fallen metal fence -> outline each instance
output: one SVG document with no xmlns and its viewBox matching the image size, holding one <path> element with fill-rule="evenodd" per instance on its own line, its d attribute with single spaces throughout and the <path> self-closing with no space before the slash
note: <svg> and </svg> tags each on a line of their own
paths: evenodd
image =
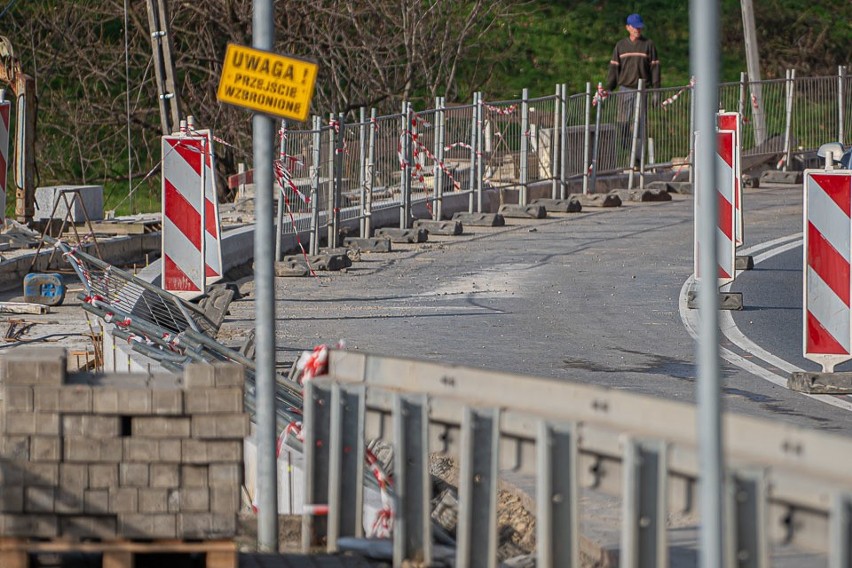
<svg viewBox="0 0 852 568">
<path fill-rule="evenodd" d="M 482 211 L 485 190 L 502 190 L 500 201 L 527 204 L 531 195 L 565 199 L 571 191 L 595 192 L 598 176 L 627 172 L 627 188 L 644 187 L 647 175 L 692 179 L 694 108 L 691 84 L 679 87 L 620 91 L 600 97 L 588 83 L 585 92 L 568 96 L 566 84 L 557 85 L 553 95 L 531 98 L 525 89 L 520 99 L 488 102 L 477 92 L 469 105 L 449 106 L 439 96 L 433 108 L 416 112 L 405 102 L 399 114 L 377 117 L 375 110 L 360 109 L 356 121 L 342 115 L 331 116 L 325 126 L 317 116 L 310 130 L 284 130 L 281 162 L 298 191 L 289 196 L 291 218 L 280 219 L 280 232 L 304 234 L 315 254 L 321 241 L 336 247 L 342 224 L 355 220 L 359 237 L 371 236 L 373 215 L 390 209 L 399 211 L 399 228 L 409 228 L 415 218 L 446 219 L 445 196 L 468 196 L 467 211 Z M 768 162 L 778 170 L 808 166 L 806 157 L 827 141 L 847 142 L 852 131 L 852 80 L 842 66 L 835 77 L 798 77 L 790 70 L 785 78 L 750 83 L 744 73 L 739 81 L 719 85 L 720 109 L 741 111 L 743 118 L 743 154 L 745 166 Z M 301 198 L 310 191 L 315 198 L 310 202 Z"/>
<path fill-rule="evenodd" d="M 622 566 L 668 566 L 667 520 L 670 514 L 688 515 L 696 512 L 700 479 L 696 409 L 693 405 L 578 384 L 427 362 L 332 350 L 327 375 L 306 382 L 304 422 L 305 456 L 305 504 L 324 505 L 321 517 L 310 507 L 303 516 L 303 544 L 307 550 L 322 545 L 328 550 L 383 550 L 397 564 L 454 561 L 457 566 L 495 566 L 497 549 L 497 494 L 499 472 L 509 470 L 535 476 L 537 567 L 579 566 L 579 518 L 595 512 L 582 510 L 578 496 L 581 489 L 590 488 L 620 496 L 622 517 L 620 560 Z M 826 433 L 730 413 L 723 418 L 727 484 L 721 496 L 729 513 L 726 553 L 731 565 L 768 566 L 775 545 L 792 545 L 799 551 L 827 555 L 832 566 L 847 566 L 852 549 L 852 440 Z M 393 442 L 395 498 L 393 505 L 395 521 L 392 543 L 364 541 L 356 525 L 362 506 L 360 493 L 346 480 L 356 479 L 363 456 L 361 439 L 381 438 Z M 459 507 L 454 548 L 435 544 L 429 506 L 432 488 L 429 475 L 429 457 L 434 451 L 458 458 Z"/>
</svg>

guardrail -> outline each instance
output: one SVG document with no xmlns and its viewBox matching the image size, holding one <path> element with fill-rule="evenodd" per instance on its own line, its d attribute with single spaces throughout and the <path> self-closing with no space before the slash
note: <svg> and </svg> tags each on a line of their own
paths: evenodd
<svg viewBox="0 0 852 568">
<path fill-rule="evenodd" d="M 328 246 L 336 247 L 341 222 L 357 218 L 360 237 L 370 236 L 372 212 L 382 209 L 400 208 L 400 228 L 411 227 L 411 206 L 425 202 L 433 219 L 442 218 L 442 199 L 449 193 L 469 195 L 469 212 L 482 211 L 484 189 L 517 189 L 519 204 L 526 205 L 535 187 L 538 196 L 565 199 L 570 192 L 594 192 L 598 175 L 628 172 L 627 188 L 643 187 L 647 175 L 692 176 L 694 109 L 691 84 L 677 87 L 610 93 L 601 101 L 589 83 L 584 93 L 568 95 L 566 84 L 557 85 L 553 96 L 530 97 L 525 89 L 519 100 L 487 102 L 476 92 L 472 104 L 448 105 L 443 97 L 436 99 L 435 108 L 415 112 L 407 102 L 398 114 L 378 117 L 374 110 L 361 109 L 357 121 L 349 123 L 344 115 L 330 116 L 326 125 L 316 116 L 310 130 L 281 129 L 281 171 L 285 209 L 293 216 L 278 223 L 282 233 L 308 234 L 311 253 L 317 253 L 321 235 Z M 827 141 L 847 141 L 852 131 L 852 79 L 842 66 L 836 76 L 799 78 L 790 70 L 785 79 L 749 82 L 743 73 L 739 82 L 720 84 L 720 108 L 739 111 L 743 117 L 743 154 L 746 165 L 778 156 L 771 166 L 781 169 L 792 167 L 793 158 L 813 151 Z"/>
<path fill-rule="evenodd" d="M 497 537 L 496 496 L 499 471 L 509 469 L 536 476 L 537 566 L 578 566 L 578 520 L 583 513 L 576 497 L 583 486 L 622 496 L 621 566 L 668 566 L 666 522 L 668 512 L 695 512 L 702 467 L 698 460 L 697 412 L 693 405 L 578 384 L 442 364 L 331 350 L 327 375 L 307 382 L 304 401 L 305 504 L 327 504 L 327 517 L 306 513 L 303 518 L 303 543 L 306 548 L 323 545 L 332 552 L 360 537 L 361 495 L 355 483 L 364 462 L 362 439 L 381 438 L 394 442 L 394 566 L 407 560 L 426 564 L 448 551 L 433 546 L 430 510 L 429 456 L 432 451 L 456 456 L 460 466 L 458 527 L 454 557 L 458 566 L 496 566 Z M 768 566 L 771 543 L 783 543 L 828 555 L 832 566 L 849 566 L 852 546 L 852 441 L 829 433 L 728 413 L 723 420 L 727 488 L 722 496 L 729 514 L 726 557 L 731 565 Z"/>
</svg>

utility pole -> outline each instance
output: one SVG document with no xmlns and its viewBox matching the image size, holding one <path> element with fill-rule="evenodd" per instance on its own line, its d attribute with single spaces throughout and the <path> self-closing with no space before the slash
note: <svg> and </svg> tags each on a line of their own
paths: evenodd
<svg viewBox="0 0 852 568">
<path fill-rule="evenodd" d="M 752 113 L 754 124 L 755 143 L 758 147 L 766 140 L 765 118 L 763 108 L 759 54 L 752 0 L 740 0 L 743 20 L 744 41 L 747 63 L 748 79 L 752 97 Z"/>
<path fill-rule="evenodd" d="M 161 118 L 161 124 L 163 135 L 169 135 L 177 131 L 180 121 L 179 95 L 177 87 L 175 67 L 172 55 L 173 47 L 171 36 L 167 0 L 147 0 L 147 8 L 157 88 Z"/>
</svg>

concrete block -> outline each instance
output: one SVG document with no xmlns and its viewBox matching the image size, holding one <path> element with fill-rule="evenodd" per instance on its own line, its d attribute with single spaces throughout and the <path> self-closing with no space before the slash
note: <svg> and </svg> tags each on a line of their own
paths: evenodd
<svg viewBox="0 0 852 568">
<path fill-rule="evenodd" d="M 0 534 L 6 537 L 45 538 L 53 538 L 59 535 L 58 517 L 54 515 L 12 514 L 2 514 L 0 517 Z"/>
<path fill-rule="evenodd" d="M 94 443 L 91 439 L 78 437 L 64 437 L 63 446 L 64 461 L 75 463 L 85 463 L 120 462 L 122 457 L 122 438 L 106 438 Z"/>
<path fill-rule="evenodd" d="M 719 310 L 731 310 L 738 311 L 743 309 L 743 298 L 742 293 L 736 292 L 719 292 Z M 689 291 L 687 295 L 687 305 L 688 309 L 698 309 L 698 297 L 696 291 Z"/>
<path fill-rule="evenodd" d="M 505 225 L 505 219 L 502 215 L 495 213 L 479 213 L 457 212 L 453 215 L 453 219 L 460 221 L 463 225 L 472 226 L 498 227 Z"/>
<path fill-rule="evenodd" d="M 61 461 L 62 455 L 62 439 L 58 436 L 32 436 L 30 442 L 30 460 L 36 462 L 57 462 Z"/>
<path fill-rule="evenodd" d="M 88 514 L 107 514 L 109 510 L 109 490 L 105 488 L 103 489 L 89 489 L 84 491 L 84 512 Z"/>
<path fill-rule="evenodd" d="M 0 485 L 0 513 L 20 513 L 24 511 L 24 489 L 23 485 Z"/>
<path fill-rule="evenodd" d="M 190 390 L 185 393 L 185 413 L 190 414 L 233 413 L 238 413 L 243 412 L 243 389 L 230 387 L 232 388 L 206 388 Z"/>
<path fill-rule="evenodd" d="M 117 416 L 106 416 L 90 414 L 72 414 L 62 416 L 62 431 L 65 436 L 88 438 L 94 440 L 113 438 L 119 437 L 121 433 L 121 419 Z"/>
<path fill-rule="evenodd" d="M 54 512 L 55 504 L 55 487 L 39 486 L 24 487 L 24 511 L 28 513 L 50 513 Z"/>
<path fill-rule="evenodd" d="M 109 513 L 136 513 L 138 510 L 138 489 L 134 487 L 113 487 L 108 489 L 109 493 Z"/>
<path fill-rule="evenodd" d="M 150 486 L 156 488 L 175 488 L 180 487 L 180 468 L 179 464 L 153 463 L 150 466 Z"/>
<path fill-rule="evenodd" d="M 140 463 L 121 463 L 119 466 L 119 482 L 121 487 L 147 487 L 149 484 L 149 465 Z"/>
<path fill-rule="evenodd" d="M 241 487 L 239 485 L 228 487 L 218 487 L 210 489 L 210 511 L 213 513 L 226 514 L 235 514 L 240 511 L 241 503 Z"/>
<path fill-rule="evenodd" d="M 654 202 L 671 201 L 672 197 L 665 189 L 659 188 L 648 188 L 646 189 L 614 189 L 610 191 L 610 195 L 618 196 L 622 203 L 627 201 L 636 202 Z"/>
<path fill-rule="evenodd" d="M 110 464 L 92 464 L 88 465 L 89 489 L 107 489 L 113 487 L 117 487 L 119 478 L 118 469 L 118 464 L 108 463 Z"/>
<path fill-rule="evenodd" d="M 274 270 L 275 276 L 284 278 L 289 277 L 304 277 L 308 275 L 309 271 L 306 265 L 300 264 L 286 264 L 278 262 L 274 266 Z"/>
<path fill-rule="evenodd" d="M 89 466 L 85 464 L 81 464 L 59 463 L 59 485 L 63 488 L 70 488 L 87 489 L 89 486 Z"/>
<path fill-rule="evenodd" d="M 55 436 L 60 434 L 60 425 L 59 414 L 55 413 L 11 412 L 2 413 L 4 433 L 8 435 L 38 435 Z"/>
<path fill-rule="evenodd" d="M 791 390 L 811 394 L 830 394 L 835 395 L 852 394 L 852 373 L 848 372 L 833 372 L 829 373 L 817 372 L 793 372 L 787 383 L 787 387 Z"/>
<path fill-rule="evenodd" d="M 618 195 L 608 194 L 588 194 L 588 195 L 578 193 L 569 195 L 569 199 L 577 199 L 585 209 L 591 207 L 598 208 L 618 207 L 622 205 L 622 200 Z"/>
<path fill-rule="evenodd" d="M 189 488 L 184 487 L 169 490 L 168 501 L 169 512 L 176 513 L 183 513 L 208 512 L 210 509 L 210 492 L 208 488 Z"/>
<path fill-rule="evenodd" d="M 165 539 L 174 538 L 179 536 L 176 530 L 176 515 L 166 514 L 121 514 L 118 518 L 118 535 L 124 538 L 150 539 L 155 538 L 161 538 Z"/>
<path fill-rule="evenodd" d="M 139 501 L 139 513 L 152 514 L 159 514 L 168 513 L 168 502 L 169 488 L 140 488 L 138 497 Z"/>
<path fill-rule="evenodd" d="M 457 219 L 449 221 L 438 221 L 422 219 L 414 221 L 414 228 L 426 230 L 429 234 L 440 235 L 455 236 L 463 234 L 463 223 Z"/>
<path fill-rule="evenodd" d="M 2 388 L 2 394 L 3 398 L 2 405 L 4 411 L 21 412 L 29 412 L 33 411 L 33 406 L 34 398 L 33 387 L 29 386 L 6 386 Z"/>
<path fill-rule="evenodd" d="M 58 484 L 59 478 L 59 464 L 54 462 L 20 462 L 15 464 L 11 464 L 13 468 L 16 468 L 22 477 L 22 484 L 25 486 L 37 486 L 54 487 Z"/>
<path fill-rule="evenodd" d="M 8 435 L 0 436 L 0 460 L 23 461 L 28 461 L 30 458 L 30 436 L 24 435 L 18 435 L 14 436 Z M 2 484 L 2 479 L 0 479 L 0 484 Z"/>
<path fill-rule="evenodd" d="M 0 461 L 0 486 L 23 485 L 24 479 L 24 470 L 20 462 L 16 462 Z"/>
<path fill-rule="evenodd" d="M 34 398 L 34 409 L 38 412 L 63 412 L 84 414 L 92 412 L 92 387 L 81 385 L 68 385 L 57 387 L 39 387 L 35 389 Z"/>
<path fill-rule="evenodd" d="M 182 460 L 182 439 L 167 439 L 159 440 L 159 450 L 158 457 L 159 461 L 167 463 L 180 463 Z"/>
<path fill-rule="evenodd" d="M 183 391 L 178 389 L 153 389 L 151 393 L 152 401 L 152 414 L 157 415 L 180 415 L 183 411 Z"/>
<path fill-rule="evenodd" d="M 244 413 L 237 414 L 220 414 L 196 415 L 192 417 L 191 436 L 196 439 L 243 439 L 250 434 L 250 422 L 248 414 Z"/>
<path fill-rule="evenodd" d="M 122 440 L 123 448 L 122 461 L 127 462 L 140 462 L 147 463 L 158 459 L 159 449 L 159 440 L 146 438 L 124 437 Z"/>
<path fill-rule="evenodd" d="M 344 246 L 350 248 L 357 249 L 363 252 L 386 253 L 391 251 L 391 241 L 386 238 L 366 238 L 346 237 L 343 241 Z"/>
<path fill-rule="evenodd" d="M 230 538 L 236 534 L 236 515 L 227 515 L 207 513 L 196 513 L 192 514 L 181 514 L 177 515 L 177 533 L 179 538 L 196 539 L 207 539 Z"/>
<path fill-rule="evenodd" d="M 197 465 L 185 464 L 180 466 L 181 474 L 179 486 L 185 488 L 208 488 L 208 466 L 204 465 Z"/>
<path fill-rule="evenodd" d="M 735 258 L 735 269 L 739 271 L 750 270 L 754 269 L 754 261 L 752 255 L 737 255 Z"/>
<path fill-rule="evenodd" d="M 577 199 L 559 199 L 537 198 L 530 202 L 531 205 L 540 205 L 544 206 L 548 213 L 552 212 L 569 213 L 582 212 L 582 205 Z"/>
<path fill-rule="evenodd" d="M 56 489 L 55 498 L 55 512 L 59 514 L 77 514 L 85 512 L 85 489 L 81 488 L 68 488 L 60 487 Z"/>
<path fill-rule="evenodd" d="M 148 415 L 152 413 L 152 402 L 151 389 L 143 388 L 131 388 L 99 387 L 93 389 L 93 412 L 97 414 L 126 415 Z"/>
<path fill-rule="evenodd" d="M 211 441 L 190 439 L 182 441 L 182 462 L 193 464 L 233 463 L 242 461 L 242 455 L 243 445 L 242 441 Z"/>
<path fill-rule="evenodd" d="M 531 205 L 523 206 L 506 204 L 500 207 L 499 212 L 504 218 L 522 218 L 543 219 L 547 217 L 547 212 L 544 206 L 538 205 Z"/>
<path fill-rule="evenodd" d="M 65 348 L 51 346 L 47 347 L 43 346 L 36 347 L 26 346 L 12 349 L 0 359 L 0 382 L 7 386 L 61 385 L 65 382 L 67 363 L 67 357 Z"/>
<path fill-rule="evenodd" d="M 803 183 L 803 172 L 799 171 L 781 171 L 767 170 L 762 172 L 758 182 L 762 185 L 766 183 L 784 184 L 793 185 L 799 185 Z"/>
<path fill-rule="evenodd" d="M 646 184 L 646 188 L 651 189 L 660 189 L 669 193 L 674 193 L 688 195 L 692 195 L 693 193 L 692 182 L 680 182 L 676 181 L 672 182 L 663 181 L 657 180 L 659 181 L 653 181 Z"/>
<path fill-rule="evenodd" d="M 276 263 L 276 275 L 278 266 L 282 266 L 286 268 L 292 268 L 302 266 L 308 267 L 308 265 L 315 270 L 328 271 L 339 271 L 348 268 L 352 265 L 352 261 L 347 254 L 319 254 L 317 255 L 308 255 L 307 259 L 302 255 L 285 256 L 281 263 Z"/>
<path fill-rule="evenodd" d="M 189 438 L 191 431 L 191 420 L 187 417 L 170 417 L 156 416 L 154 417 L 134 417 L 132 420 L 131 431 L 133 437 L 148 438 Z M 191 391 L 186 394 L 189 395 L 196 391 Z M 208 389 L 199 389 L 200 392 Z"/>
<path fill-rule="evenodd" d="M 103 220 L 103 186 L 93 185 L 60 185 L 58 186 L 48 186 L 36 188 L 35 196 L 36 202 L 36 212 L 35 219 L 40 220 L 50 219 L 52 214 L 52 219 L 64 220 L 70 215 L 70 219 L 76 223 L 86 222 L 86 213 L 90 221 Z"/>
<path fill-rule="evenodd" d="M 425 230 L 413 229 L 385 228 L 380 228 L 375 231 L 374 235 L 378 238 L 385 238 L 394 243 L 422 243 L 428 241 L 428 234 Z"/>
<path fill-rule="evenodd" d="M 205 363 L 195 363 L 188 365 L 185 369 L 183 378 L 185 388 L 189 390 L 209 388 L 217 388 L 236 387 L 243 388 L 245 383 L 245 374 L 242 366 L 236 364 L 223 362 L 211 364 Z"/>
<path fill-rule="evenodd" d="M 59 518 L 59 529 L 61 536 L 77 539 L 114 539 L 117 535 L 117 519 L 113 516 L 63 516 Z"/>
<path fill-rule="evenodd" d="M 243 485 L 243 469 L 242 464 L 234 463 L 221 463 L 217 464 L 210 464 L 208 471 L 208 484 L 211 488 L 239 486 Z"/>
</svg>

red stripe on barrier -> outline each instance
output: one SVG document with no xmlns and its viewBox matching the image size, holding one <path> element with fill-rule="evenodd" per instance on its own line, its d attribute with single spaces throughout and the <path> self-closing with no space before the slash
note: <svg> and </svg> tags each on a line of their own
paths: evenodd
<svg viewBox="0 0 852 568">
<path fill-rule="evenodd" d="M 207 233 L 218 239 L 217 228 L 217 217 L 215 204 L 205 197 L 205 221 Z"/>
<path fill-rule="evenodd" d="M 733 139 L 734 137 L 729 134 L 718 133 L 717 136 L 717 152 L 729 166 L 733 167 Z"/>
<path fill-rule="evenodd" d="M 168 218 L 181 220 L 180 224 L 175 223 L 176 226 L 199 251 L 201 244 L 200 238 L 201 234 L 200 223 L 200 215 L 196 210 L 180 193 L 168 179 L 164 179 L 166 195 L 164 215 Z"/>
<path fill-rule="evenodd" d="M 807 255 L 809 267 L 823 280 L 846 306 L 850 306 L 850 265 L 846 260 L 812 224 L 808 221 L 808 248 Z"/>
<path fill-rule="evenodd" d="M 719 265 L 718 278 L 728 279 L 734 277 L 730 274 L 728 274 L 726 270 L 725 270 L 720 266 Z"/>
<path fill-rule="evenodd" d="M 840 354 L 849 354 L 847 348 L 839 344 L 832 335 L 828 332 L 811 312 L 807 311 L 806 321 L 807 329 L 807 341 L 806 352 L 816 354 L 829 354 L 833 355 Z"/>
<path fill-rule="evenodd" d="M 718 227 L 729 240 L 733 240 L 733 214 L 732 205 L 721 193 L 717 192 L 719 213 L 719 222 Z"/>
<path fill-rule="evenodd" d="M 850 176 L 825 175 L 813 174 L 812 179 L 820 186 L 821 190 L 833 200 L 843 211 L 847 217 L 852 217 L 852 212 L 850 212 L 850 203 L 852 203 L 850 196 L 852 185 Z"/>
<path fill-rule="evenodd" d="M 181 269 L 169 256 L 164 256 L 164 271 L 166 288 L 171 290 L 190 291 L 199 291 L 198 287 Z"/>
<path fill-rule="evenodd" d="M 172 147 L 186 162 L 195 172 L 199 177 L 201 174 L 201 142 L 181 139 L 165 138 Z"/>
</svg>

